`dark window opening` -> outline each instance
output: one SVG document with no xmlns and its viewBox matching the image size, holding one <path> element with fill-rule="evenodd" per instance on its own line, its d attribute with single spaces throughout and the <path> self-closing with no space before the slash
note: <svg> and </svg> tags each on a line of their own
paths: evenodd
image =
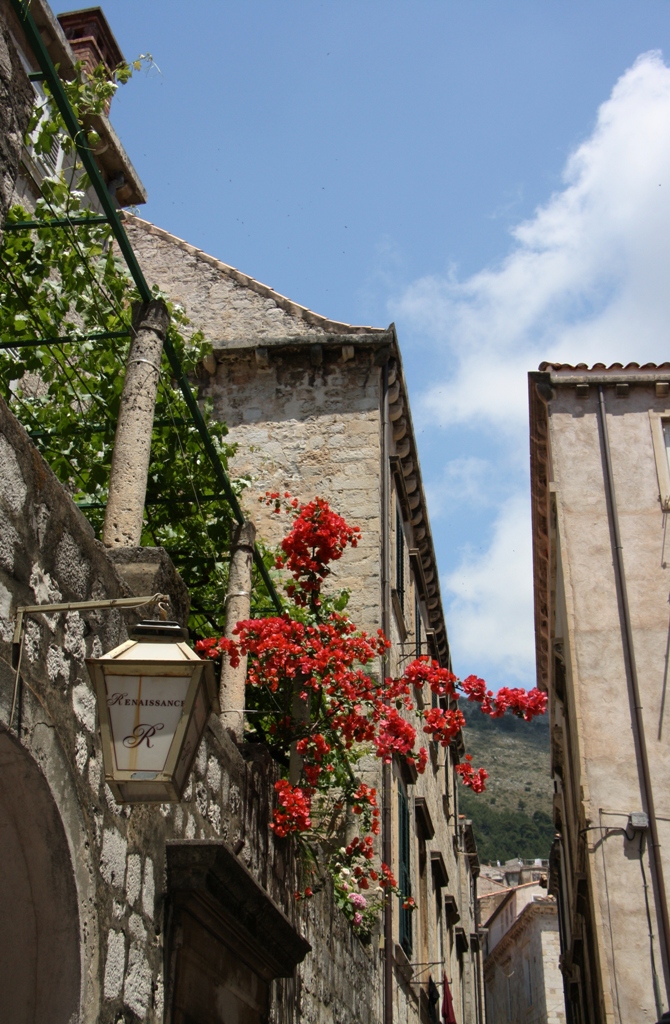
<svg viewBox="0 0 670 1024">
<path fill-rule="evenodd" d="M 410 819 L 408 799 L 405 790 L 400 782 L 398 787 L 399 837 L 399 886 L 405 899 L 411 897 L 410 832 Z M 399 937 L 401 946 L 409 958 L 412 953 L 412 910 L 404 908 L 401 902 L 399 917 Z"/>
<path fill-rule="evenodd" d="M 405 575 L 405 543 L 402 518 L 399 508 L 396 505 L 396 550 L 395 567 L 396 583 L 395 587 L 401 609 L 404 615 Z"/>
</svg>

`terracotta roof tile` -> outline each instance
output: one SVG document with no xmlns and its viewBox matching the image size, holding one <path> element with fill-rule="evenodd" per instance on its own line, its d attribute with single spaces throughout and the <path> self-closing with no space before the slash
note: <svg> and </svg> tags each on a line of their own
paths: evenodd
<svg viewBox="0 0 670 1024">
<path fill-rule="evenodd" d="M 643 371 L 656 372 L 670 370 L 670 362 L 666 361 L 661 364 L 649 363 L 641 365 L 636 362 L 631 362 L 625 365 L 621 363 L 614 363 L 607 366 L 603 363 L 597 363 L 590 367 L 585 363 L 580 363 L 576 365 L 544 361 L 537 368 L 542 372 L 550 371 L 559 372 L 571 372 L 582 371 L 600 373 L 604 372 Z"/>
</svg>

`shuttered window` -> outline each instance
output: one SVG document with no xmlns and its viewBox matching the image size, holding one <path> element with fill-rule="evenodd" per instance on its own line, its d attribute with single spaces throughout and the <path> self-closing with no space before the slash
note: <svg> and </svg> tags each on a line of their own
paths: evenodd
<svg viewBox="0 0 670 1024">
<path fill-rule="evenodd" d="M 396 505 L 396 556 L 395 561 L 396 591 L 401 610 L 404 614 L 405 578 L 405 543 L 402 516 L 399 508 Z"/>
<path fill-rule="evenodd" d="M 399 885 L 404 897 L 411 897 L 410 819 L 408 798 L 403 786 L 399 781 L 398 788 L 398 814 L 399 822 L 398 826 L 399 848 Z M 412 953 L 412 912 L 403 908 L 402 903 L 400 904 L 399 931 L 400 944 L 409 958 Z"/>
</svg>

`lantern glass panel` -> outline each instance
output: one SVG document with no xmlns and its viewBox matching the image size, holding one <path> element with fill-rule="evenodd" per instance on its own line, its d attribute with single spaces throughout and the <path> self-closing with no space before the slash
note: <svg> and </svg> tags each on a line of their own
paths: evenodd
<svg viewBox="0 0 670 1024">
<path fill-rule="evenodd" d="M 116 769 L 121 771 L 144 772 L 163 772 L 173 739 L 182 714 L 193 669 L 188 664 L 183 675 L 160 676 L 144 675 L 118 675 L 105 672 L 106 703 L 108 707 Z"/>
</svg>

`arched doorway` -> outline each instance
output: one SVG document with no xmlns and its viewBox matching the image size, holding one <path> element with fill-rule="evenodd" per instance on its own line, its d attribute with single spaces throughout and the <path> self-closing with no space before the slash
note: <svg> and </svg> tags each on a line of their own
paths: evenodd
<svg viewBox="0 0 670 1024">
<path fill-rule="evenodd" d="M 0 1019 L 15 1024 L 67 1024 L 79 1018 L 81 968 L 78 904 L 71 859 L 64 828 L 55 802 L 45 779 L 35 761 L 14 736 L 2 729 L 0 739 Z"/>
</svg>

